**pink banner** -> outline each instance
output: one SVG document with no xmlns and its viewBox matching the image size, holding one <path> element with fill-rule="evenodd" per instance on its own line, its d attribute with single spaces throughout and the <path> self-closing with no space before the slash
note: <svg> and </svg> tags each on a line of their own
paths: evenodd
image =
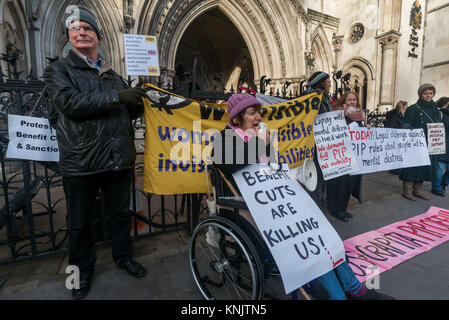
<svg viewBox="0 0 449 320">
<path fill-rule="evenodd" d="M 449 210 L 433 207 L 431 207 L 427 213 L 363 234 L 344 241 L 344 245 L 349 264 L 357 276 L 359 280 L 363 282 L 374 275 L 381 273 L 417 255 L 430 250 L 435 247 L 449 240 Z"/>
</svg>

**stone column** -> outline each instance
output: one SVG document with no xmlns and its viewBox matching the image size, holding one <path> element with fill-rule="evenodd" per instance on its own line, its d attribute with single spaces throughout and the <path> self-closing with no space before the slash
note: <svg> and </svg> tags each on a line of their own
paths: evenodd
<svg viewBox="0 0 449 320">
<path fill-rule="evenodd" d="M 343 35 L 337 36 L 339 35 L 334 34 L 332 39 L 332 43 L 334 48 L 335 58 L 335 64 L 333 67 L 334 70 L 332 71 L 336 72 L 338 70 L 340 62 L 340 57 L 342 49 L 344 36 Z"/>
<path fill-rule="evenodd" d="M 391 110 L 394 103 L 396 88 L 396 75 L 397 65 L 398 43 L 401 34 L 396 31 L 390 31 L 376 37 L 379 41 L 381 48 L 381 56 L 380 89 L 380 97 L 378 107 L 378 111 L 384 112 L 387 108 Z"/>
</svg>

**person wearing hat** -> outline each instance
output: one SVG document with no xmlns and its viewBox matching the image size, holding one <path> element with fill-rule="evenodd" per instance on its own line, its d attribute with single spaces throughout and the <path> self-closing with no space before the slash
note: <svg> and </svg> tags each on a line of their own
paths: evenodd
<svg viewBox="0 0 449 320">
<path fill-rule="evenodd" d="M 332 85 L 330 75 L 326 73 L 321 71 L 317 71 L 312 74 L 309 78 L 307 84 L 307 89 L 306 93 L 318 90 L 323 92 L 323 96 L 319 111 L 319 114 L 323 114 L 323 113 L 332 111 L 332 106 L 335 102 L 330 94 Z"/>
<path fill-rule="evenodd" d="M 80 10 L 78 16 L 72 16 L 64 22 L 68 38 L 73 47 L 68 56 L 51 63 L 43 73 L 51 105 L 57 110 L 56 133 L 60 152 L 59 169 L 63 179 L 63 185 L 66 198 L 69 235 L 69 264 L 78 267 L 80 272 L 79 288 L 72 289 L 72 298 L 81 300 L 88 294 L 95 268 L 96 254 L 94 237 L 91 225 L 91 216 L 99 188 L 104 192 L 107 211 L 110 216 L 110 233 L 112 237 L 112 254 L 117 267 L 125 269 L 131 276 L 142 277 L 147 273 L 144 268 L 132 259 L 133 249 L 130 233 L 131 228 L 130 201 L 132 171 L 135 163 L 136 153 L 133 137 L 132 120 L 141 117 L 144 109 L 142 98 L 146 96 L 146 90 L 139 88 L 129 88 L 121 76 L 112 70 L 111 64 L 98 55 L 98 46 L 101 39 L 101 34 L 94 16 L 86 11 Z"/>
<path fill-rule="evenodd" d="M 427 125 L 430 123 L 438 123 L 442 122 L 441 115 L 437 106 L 433 99 L 436 93 L 436 88 L 431 84 L 423 84 L 418 90 L 418 94 L 419 98 L 417 102 L 409 107 L 404 114 L 403 128 L 410 129 L 423 129 L 427 140 Z M 425 166 L 401 169 L 399 179 L 403 181 L 403 197 L 412 201 L 416 201 L 416 197 L 427 200 L 431 199 L 421 191 L 424 181 L 436 181 L 437 156 L 430 155 L 431 165 Z"/>
<path fill-rule="evenodd" d="M 215 165 L 227 176 L 232 177 L 233 173 L 243 168 L 249 164 L 260 162 L 267 159 L 267 154 L 273 160 L 276 154 L 270 149 L 271 145 L 266 143 L 269 139 L 269 130 L 263 130 L 266 132 L 261 134 L 261 126 L 262 118 L 260 113 L 261 105 L 259 101 L 253 96 L 249 94 L 233 94 L 227 102 L 227 109 L 229 117 L 229 122 L 225 129 L 220 132 L 214 139 L 212 158 Z M 231 190 L 226 189 L 227 195 L 232 195 Z M 238 190 L 237 185 L 232 181 L 235 190 Z M 232 140 L 232 144 L 228 143 Z M 276 160 L 271 162 L 277 162 Z"/>
<path fill-rule="evenodd" d="M 332 84 L 330 79 L 330 75 L 322 71 L 317 71 L 312 74 L 309 78 L 307 84 L 307 89 L 306 94 L 308 94 L 317 91 L 317 90 L 323 94 L 319 111 L 319 114 L 321 114 L 332 111 L 333 100 L 330 94 Z M 315 191 L 311 192 L 310 195 L 316 204 L 319 206 L 322 199 L 323 200 L 326 183 L 323 176 L 320 165 L 318 159 L 316 152 L 313 160 L 317 169 L 317 185 Z"/>
</svg>

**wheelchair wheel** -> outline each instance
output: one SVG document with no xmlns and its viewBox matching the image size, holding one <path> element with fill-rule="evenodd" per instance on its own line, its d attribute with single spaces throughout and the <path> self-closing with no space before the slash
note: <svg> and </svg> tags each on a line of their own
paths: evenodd
<svg viewBox="0 0 449 320">
<path fill-rule="evenodd" d="M 259 300 L 263 295 L 264 272 L 262 263 L 256 249 L 249 238 L 238 225 L 227 219 L 218 216 L 208 218 L 201 222 L 196 228 L 192 237 L 190 249 L 190 266 L 197 285 L 205 299 L 210 300 Z"/>
</svg>

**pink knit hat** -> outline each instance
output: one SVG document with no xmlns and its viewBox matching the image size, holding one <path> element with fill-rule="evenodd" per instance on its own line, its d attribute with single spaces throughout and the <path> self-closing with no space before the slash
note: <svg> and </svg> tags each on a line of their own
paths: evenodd
<svg viewBox="0 0 449 320">
<path fill-rule="evenodd" d="M 247 108 L 253 106 L 261 106 L 261 104 L 254 96 L 247 94 L 235 94 L 231 96 L 227 102 L 227 109 L 229 114 L 229 118 L 230 122 L 241 112 Z"/>
</svg>

